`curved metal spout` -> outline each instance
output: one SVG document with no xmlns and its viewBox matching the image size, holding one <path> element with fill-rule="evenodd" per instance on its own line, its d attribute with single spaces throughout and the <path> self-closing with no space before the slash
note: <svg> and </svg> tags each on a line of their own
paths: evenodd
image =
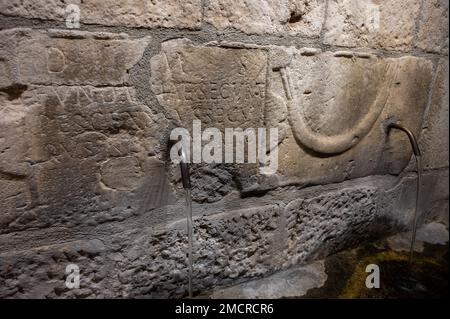
<svg viewBox="0 0 450 319">
<path fill-rule="evenodd" d="M 415 241 L 416 240 L 417 224 L 418 211 L 420 202 L 421 189 L 422 179 L 422 174 L 421 153 L 415 136 L 412 131 L 407 128 L 401 124 L 395 121 L 396 122 L 391 122 L 387 124 L 386 129 L 387 134 L 392 128 L 400 130 L 404 132 L 408 137 L 416 159 L 417 168 L 417 172 L 418 178 L 417 177 L 416 200 L 414 214 L 413 219 L 412 234 L 410 248 L 410 255 L 409 259 L 411 263 L 413 257 Z"/>
<path fill-rule="evenodd" d="M 388 124 L 387 129 L 389 130 L 392 128 L 398 129 L 406 133 L 408 137 L 412 147 L 415 156 L 421 156 L 421 153 L 418 145 L 417 140 L 411 130 L 410 130 L 401 124 L 397 122 L 393 122 Z"/>
</svg>

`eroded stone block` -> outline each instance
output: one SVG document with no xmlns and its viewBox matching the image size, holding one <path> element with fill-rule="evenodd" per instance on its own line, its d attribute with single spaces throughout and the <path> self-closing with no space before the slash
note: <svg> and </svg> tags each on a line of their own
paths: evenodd
<svg viewBox="0 0 450 319">
<path fill-rule="evenodd" d="M 417 134 L 420 129 L 431 83 L 433 64 L 426 59 L 407 56 L 400 58 L 383 58 L 369 53 L 348 51 L 324 52 L 314 48 L 295 49 L 291 48 L 255 46 L 251 48 L 237 44 L 212 45 L 208 46 L 195 45 L 186 40 L 175 40 L 163 43 L 162 52 L 152 59 L 152 89 L 161 105 L 184 127 L 191 128 L 193 118 L 201 120 L 203 129 L 208 127 L 225 128 L 264 128 L 275 127 L 279 129 L 279 150 L 278 172 L 273 175 L 263 175 L 259 173 L 256 165 L 242 167 L 224 166 L 238 182 L 240 190 L 244 192 L 272 188 L 290 184 L 329 183 L 376 174 L 398 174 L 408 163 L 411 153 L 407 138 L 403 133 L 392 131 L 388 137 L 384 129 L 387 119 L 399 120 Z M 253 82 L 242 82 L 242 78 L 250 78 Z M 230 99 L 229 92 L 235 93 Z"/>
<path fill-rule="evenodd" d="M 420 1 L 412 0 L 391 0 L 385 1 L 367 0 L 330 0 L 325 26 L 324 42 L 328 44 L 347 47 L 369 47 L 405 51 L 411 48 L 415 29 L 416 21 L 419 15 L 420 7 Z"/>
<path fill-rule="evenodd" d="M 105 256 L 106 247 L 99 239 L 79 241 L 55 245 L 46 246 L 24 251 L 17 251 L 13 253 L 4 253 L 0 255 L 0 297 L 5 298 L 21 297 L 30 298 L 81 298 L 108 297 L 107 292 L 100 285 L 113 275 L 108 273 L 108 269 L 103 266 L 107 263 Z M 71 264 L 77 266 L 79 271 L 80 287 L 72 290 L 66 286 L 66 267 Z"/>
<path fill-rule="evenodd" d="M 2 125 L 2 134 L 9 137 L 26 137 L 18 143 L 22 151 L 10 153 L 6 150 L 1 156 L 3 166 L 2 177 L 16 180 L 20 178 L 31 199 L 23 209 L 7 208 L 12 205 L 10 201 L 2 202 L 3 211 L 11 213 L 1 215 L 2 233 L 27 228 L 61 224 L 76 225 L 80 223 L 87 223 L 91 225 L 112 220 L 121 220 L 167 203 L 170 197 L 170 190 L 163 163 L 154 156 L 158 153 L 160 139 L 166 125 L 163 117 L 151 113 L 136 100 L 133 88 L 128 87 L 52 86 L 31 86 L 14 101 L 18 110 L 23 110 L 19 117 L 4 117 Z M 23 173 L 16 170 L 24 166 Z M 10 166 L 11 160 L 15 160 L 15 165 Z M 15 123 L 16 118 L 20 119 L 19 124 Z"/>
<path fill-rule="evenodd" d="M 321 30 L 325 13 L 325 7 L 326 1 L 322 0 L 300 0 L 292 1 L 280 0 L 246 1 L 221 0 L 217 1 L 208 1 L 205 11 L 205 21 L 218 29 L 223 30 L 229 28 L 237 29 L 248 34 L 282 34 L 301 35 L 309 37 L 318 37 Z"/>
<path fill-rule="evenodd" d="M 158 230 L 148 227 L 141 227 L 120 232 L 102 241 L 96 239 L 42 247 L 18 252 L 3 253 L 0 257 L 0 297 L 28 297 L 67 298 L 76 296 L 80 298 L 93 297 L 117 297 L 127 298 L 148 296 L 155 298 L 182 297 L 186 295 L 187 273 L 185 220 L 167 226 L 165 230 Z M 277 247 L 278 223 L 280 209 L 275 205 L 233 212 L 196 220 L 195 261 L 195 290 L 202 290 L 213 287 L 217 283 L 229 283 L 238 278 L 251 278 L 269 272 L 279 261 L 273 257 Z M 82 274 L 80 289 L 71 290 L 65 287 L 65 266 L 70 263 L 77 264 Z M 85 289 L 90 291 L 84 296 L 77 296 Z"/>
<path fill-rule="evenodd" d="M 309 290 L 322 287 L 325 283 L 328 277 L 326 271 L 325 262 L 322 260 L 303 266 L 299 266 L 283 271 L 278 272 L 268 277 L 247 282 L 234 286 L 216 290 L 209 296 L 213 299 L 268 299 L 297 298 L 305 295 Z"/>
<path fill-rule="evenodd" d="M 449 116 L 449 68 L 448 59 L 441 59 L 437 68 L 437 75 L 433 89 L 431 103 L 426 115 L 419 143 L 423 156 L 423 161 L 424 169 L 448 168 L 449 162 L 448 156 L 449 146 L 449 124 L 448 120 Z"/>
<path fill-rule="evenodd" d="M 416 46 L 427 51 L 445 54 L 448 54 L 449 36 L 449 29 L 448 25 L 449 13 L 449 2 L 446 0 L 434 0 L 430 1 L 423 1 L 423 5 L 417 38 Z"/>
<path fill-rule="evenodd" d="M 277 177 L 266 176 L 260 184 L 265 185 L 271 184 L 284 185 L 295 182 L 300 184 L 317 183 L 326 183 L 376 174 L 399 173 L 407 164 L 411 155 L 410 146 L 406 137 L 402 133 L 393 131 L 387 136 L 384 130 L 385 122 L 392 117 L 399 120 L 417 134 L 420 129 L 428 98 L 428 91 L 432 77 L 432 63 L 428 60 L 412 57 L 405 57 L 397 59 L 387 59 L 355 52 L 327 52 L 312 54 L 299 50 L 284 71 L 287 85 L 283 84 L 283 73 L 276 71 L 270 74 L 271 93 L 278 96 L 279 108 L 284 108 L 288 113 L 287 119 L 290 129 L 279 146 L 279 168 Z"/>
<path fill-rule="evenodd" d="M 220 129 L 231 128 L 261 127 L 263 123 L 267 62 L 267 52 L 263 50 L 233 49 L 214 47 L 197 46 L 186 40 L 174 40 L 163 43 L 161 53 L 152 58 L 151 63 L 152 72 L 151 85 L 153 91 L 161 105 L 165 107 L 181 125 L 191 129 L 194 118 L 200 120 L 202 125 L 215 127 Z"/>
<path fill-rule="evenodd" d="M 124 34 L 94 33 L 81 31 L 51 30 L 47 32 L 28 29 L 13 29 L 0 32 L 0 62 L 6 72 L 1 74 L 0 101 L 0 181 L 9 185 L 11 192 L 2 194 L 0 221 L 2 233 L 11 231 L 59 225 L 73 226 L 82 223 L 92 226 L 106 221 L 126 219 L 134 214 L 139 214 L 167 203 L 171 197 L 170 187 L 163 162 L 158 157 L 161 139 L 168 125 L 163 115 L 153 113 L 137 100 L 134 88 L 128 85 L 129 71 L 141 58 L 149 42 L 148 38 L 132 39 Z"/>
<path fill-rule="evenodd" d="M 5 86 L 16 84 L 28 85 L 30 84 L 51 85 L 122 85 L 127 83 L 129 76 L 128 71 L 138 62 L 149 42 L 149 38 L 131 39 L 125 34 L 93 33 L 81 31 L 52 30 L 45 32 L 28 29 L 13 29 L 0 32 L 0 65 L 6 71 L 0 74 L 0 82 Z"/>
<path fill-rule="evenodd" d="M 372 221 L 379 214 L 377 210 L 377 189 L 373 187 L 362 187 L 358 189 L 345 189 L 311 198 L 294 200 L 286 206 L 284 213 L 286 220 L 287 242 L 285 266 L 295 264 L 316 258 L 325 252 L 329 254 L 340 249 L 343 242 L 347 244 L 363 240 Z"/>
<path fill-rule="evenodd" d="M 319 193 L 303 194 L 293 201 L 288 201 L 286 206 L 274 204 L 200 216 L 194 219 L 194 292 L 204 293 L 211 289 L 241 281 L 262 277 L 295 264 L 301 264 L 320 255 L 326 255 L 349 244 L 361 242 L 370 233 L 365 233 L 371 223 L 380 213 L 378 209 L 378 190 L 376 186 L 356 185 Z M 105 238 L 82 240 L 18 251 L 3 252 L 0 258 L 0 297 L 29 297 L 66 298 L 76 296 L 80 298 L 93 297 L 122 297 L 179 298 L 187 295 L 186 223 L 183 219 L 158 227 L 141 226 L 113 228 Z M 69 262 L 80 266 L 82 277 L 80 289 L 66 289 L 64 268 Z"/>
<path fill-rule="evenodd" d="M 114 0 L 110 1 L 92 0 L 87 1 L 75 0 L 69 2 L 53 0 L 49 1 L 15 0 L 10 1 L 2 1 L 0 5 L 0 12 L 6 15 L 60 21 L 65 21 L 70 11 L 66 9 L 69 3 L 73 5 L 77 5 L 80 11 L 80 22 L 87 24 L 96 24 L 118 26 L 155 28 L 157 27 L 175 28 L 199 28 L 201 21 L 201 0 L 136 0 L 128 1 Z"/>
</svg>

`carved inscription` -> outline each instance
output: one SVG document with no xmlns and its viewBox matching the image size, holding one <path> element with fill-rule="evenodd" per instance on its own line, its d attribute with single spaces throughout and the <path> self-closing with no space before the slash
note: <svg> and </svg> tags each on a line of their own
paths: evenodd
<svg viewBox="0 0 450 319">
<path fill-rule="evenodd" d="M 157 96 L 159 101 L 174 114 L 174 117 L 187 127 L 191 126 L 193 118 L 201 120 L 202 125 L 216 127 L 220 129 L 227 127 L 234 128 L 259 127 L 263 125 L 264 106 L 266 95 L 266 69 L 267 59 L 266 52 L 262 50 L 238 49 L 229 49 L 214 47 L 196 47 L 187 42 L 176 40 L 163 44 L 162 53 L 152 59 L 152 90 Z"/>
<path fill-rule="evenodd" d="M 141 136 L 152 135 L 149 131 L 156 121 L 149 116 L 135 100 L 133 89 L 126 87 L 113 87 L 99 88 L 87 86 L 74 87 L 68 86 L 60 86 L 56 87 L 37 87 L 27 93 L 26 100 L 29 105 L 37 103 L 40 107 L 38 118 L 38 128 L 40 132 L 36 132 L 38 136 L 46 139 L 42 146 L 46 151 L 46 158 L 65 154 L 75 158 L 93 158 L 98 160 L 110 156 L 122 156 L 132 151 L 133 142 L 140 144 L 137 138 Z M 129 137 L 125 138 L 124 134 Z"/>
<path fill-rule="evenodd" d="M 125 85 L 129 77 L 129 69 L 139 61 L 150 40 L 149 38 L 129 38 L 126 34 L 118 35 L 106 33 L 93 33 L 81 31 L 53 30 L 46 32 L 29 29 L 8 29 L 0 32 L 0 43 L 8 43 L 7 47 L 0 47 L 0 61 L 8 57 L 6 61 L 8 70 L 17 70 L 12 80 L 22 84 L 49 85 L 81 85 L 108 86 Z M 0 83 L 4 75 L 0 73 Z"/>
</svg>

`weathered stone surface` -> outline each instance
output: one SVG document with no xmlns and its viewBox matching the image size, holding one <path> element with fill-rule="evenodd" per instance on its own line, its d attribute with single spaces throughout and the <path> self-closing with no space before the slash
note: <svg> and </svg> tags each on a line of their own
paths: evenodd
<svg viewBox="0 0 450 319">
<path fill-rule="evenodd" d="M 144 227 L 119 233 L 106 240 L 106 248 L 100 240 L 83 241 L 0 255 L 0 297 L 32 297 L 37 290 L 40 297 L 54 298 L 83 297 L 131 297 L 144 296 L 157 298 L 166 297 L 183 297 L 186 292 L 186 247 L 185 222 L 181 221 L 170 226 L 165 230 L 156 231 L 150 227 Z M 195 290 L 202 290 L 213 286 L 219 282 L 229 283 L 239 277 L 253 277 L 266 273 L 272 266 L 278 231 L 277 224 L 280 212 L 278 207 L 273 205 L 244 211 L 231 212 L 225 215 L 220 214 L 206 219 L 202 218 L 196 221 L 195 262 Z M 92 291 L 84 296 L 78 296 L 79 289 L 70 290 L 65 287 L 64 269 L 68 263 L 79 264 L 81 275 L 81 289 L 88 289 Z M 26 280 L 22 285 L 17 283 L 23 278 L 28 278 L 35 274 L 36 265 L 40 266 L 34 280 Z M 85 246 L 96 248 L 86 250 Z"/>
<path fill-rule="evenodd" d="M 256 165 L 237 168 L 233 166 L 228 169 L 238 182 L 238 188 L 243 192 L 268 189 L 289 184 L 327 183 L 376 174 L 398 174 L 408 163 L 411 153 L 407 138 L 403 133 L 392 131 L 388 137 L 383 127 L 389 119 L 399 120 L 417 134 L 420 128 L 427 102 L 433 67 L 431 61 L 417 57 L 383 58 L 371 54 L 347 51 L 325 52 L 311 48 L 300 49 L 273 47 L 248 47 L 236 44 L 232 48 L 225 46 L 198 46 L 186 40 L 176 40 L 163 43 L 162 52 L 152 59 L 152 88 L 160 103 L 183 127 L 191 128 L 193 118 L 201 120 L 203 127 L 239 128 L 279 127 L 279 151 L 278 172 L 273 176 L 260 175 Z M 242 81 L 251 77 L 253 82 Z M 233 92 L 233 98 L 229 97 L 228 92 Z M 230 85 L 236 89 L 229 91 Z"/>
<path fill-rule="evenodd" d="M 232 191 L 233 191 L 235 187 L 232 173 L 224 167 L 211 164 L 213 165 L 193 165 L 191 169 L 191 177 L 193 190 L 192 197 L 196 202 L 215 202 L 221 199 Z"/>
<path fill-rule="evenodd" d="M 448 135 L 449 129 L 449 68 L 448 59 L 441 59 L 437 68 L 437 75 L 432 93 L 431 103 L 425 119 L 419 143 L 423 156 L 423 165 L 424 169 L 434 169 L 448 167 L 449 163 L 448 153 L 449 151 L 449 139 Z"/>
<path fill-rule="evenodd" d="M 441 1 L 316 0 L 212 1 L 195 0 L 145 1 L 72 1 L 81 8 L 81 28 L 88 31 L 47 30 L 49 25 L 64 25 L 66 1 L 8 1 L 0 2 L 0 262 L 0 297 L 79 298 L 132 297 L 182 297 L 187 295 L 186 230 L 184 201 L 173 194 L 181 191 L 179 167 L 168 162 L 168 126 L 192 127 L 192 119 L 202 120 L 202 128 L 279 128 L 279 168 L 277 174 L 261 175 L 256 164 L 199 164 L 191 166 L 193 208 L 195 227 L 194 256 L 194 287 L 196 294 L 243 282 L 247 290 L 226 289 L 235 296 L 283 297 L 298 296 L 324 282 L 323 264 L 319 264 L 319 272 L 296 268 L 258 282 L 247 282 L 315 260 L 363 241 L 410 228 L 416 197 L 416 174 L 406 166 L 412 156 L 408 140 L 402 132 L 384 130 L 387 121 L 399 120 L 419 136 L 425 164 L 419 222 L 437 219 L 448 226 L 448 58 L 439 61 L 433 83 L 432 62 L 448 53 L 448 3 Z M 420 239 L 442 243 L 448 240 L 448 231 L 442 224 L 432 224 L 419 232 Z M 72 262 L 81 268 L 81 288 L 70 290 L 65 285 L 65 267 Z M 88 32 L 105 28 L 100 25 L 119 26 L 108 31 L 134 27 L 133 34 L 146 34 L 141 28 L 155 28 L 153 38 L 116 33 Z M 37 29 L 4 29 L 17 22 Z M 286 43 L 292 40 L 293 48 L 252 43 Z M 336 46 L 365 48 L 352 51 L 336 51 Z M 166 28 L 201 29 L 200 33 Z M 297 277 L 306 271 L 314 280 Z M 321 28 L 329 7 L 325 30 Z M 193 41 L 181 39 L 166 41 L 184 36 Z"/>
<path fill-rule="evenodd" d="M 68 4 L 78 5 L 80 12 L 80 22 L 87 24 L 95 24 L 119 26 L 157 28 L 155 27 L 178 28 L 196 28 L 200 26 L 201 20 L 201 0 L 141 0 L 125 1 L 115 0 L 106 2 L 98 0 L 81 1 L 83 0 L 62 1 L 50 0 L 52 1 L 13 0 L 0 2 L 0 12 L 6 15 L 60 21 L 65 21 L 68 14 L 66 8 Z"/>
<path fill-rule="evenodd" d="M 29 29 L 12 29 L 0 31 L 0 63 L 5 72 L 0 75 L 0 82 L 5 86 L 16 84 L 26 85 L 30 84 L 53 85 L 57 84 L 76 85 L 123 85 L 127 83 L 129 76 L 128 71 L 138 62 L 149 42 L 149 38 L 131 39 L 126 34 L 94 33 L 79 31 L 51 30 L 48 33 Z"/>
<path fill-rule="evenodd" d="M 403 179 L 395 189 L 388 186 L 396 184 L 394 177 L 373 177 L 330 186 L 301 191 L 293 189 L 289 191 L 283 190 L 271 200 L 280 203 L 219 213 L 210 212 L 209 216 L 196 216 L 194 220 L 195 227 L 194 256 L 194 288 L 196 293 L 202 294 L 219 287 L 259 278 L 290 266 L 304 263 L 329 254 L 349 245 L 359 243 L 372 236 L 371 228 L 377 224 L 388 228 L 397 227 L 395 218 L 400 212 L 400 206 L 391 206 L 397 202 L 410 200 L 399 196 L 399 190 L 411 187 L 409 179 Z M 21 250 L 17 245 L 3 245 L 0 257 L 0 297 L 79 298 L 182 297 L 187 295 L 186 224 L 183 219 L 154 226 L 142 224 L 122 224 L 112 228 L 105 225 L 88 234 L 90 238 L 66 243 Z M 80 268 L 80 289 L 71 290 L 65 287 L 65 267 L 69 264 L 77 264 Z M 22 233 L 24 244 L 30 245 L 27 235 Z M 319 273 L 315 282 L 319 283 L 322 277 Z M 429 181 L 436 180 L 435 176 L 430 176 Z M 296 273 L 295 268 L 286 274 Z"/>
<path fill-rule="evenodd" d="M 326 0 L 298 0 L 294 1 L 280 0 L 246 1 L 220 0 L 218 1 L 208 1 L 205 10 L 205 21 L 211 24 L 218 29 L 223 30 L 227 28 L 233 28 L 248 34 L 284 34 L 301 35 L 309 37 L 318 37 L 321 30 L 325 13 Z"/>
<path fill-rule="evenodd" d="M 29 228 L 63 225 L 72 226 L 84 223 L 92 225 L 113 220 L 121 220 L 160 206 L 170 201 L 171 193 L 163 162 L 158 158 L 160 140 L 168 123 L 162 115 L 154 114 L 137 100 L 134 88 L 126 85 L 129 69 L 139 60 L 148 42 L 142 39 L 128 40 L 124 35 L 116 39 L 107 34 L 55 30 L 48 33 L 39 31 L 14 29 L 2 32 L 0 50 L 4 64 L 10 72 L 1 75 L 4 86 L 0 88 L 0 108 L 2 115 L 0 122 L 0 183 L 9 189 L 0 195 L 1 205 L 0 224 L 2 233 Z M 62 60 L 58 54 L 53 57 L 45 55 L 53 49 L 67 53 Z M 60 73 L 55 69 L 63 61 Z"/>
<path fill-rule="evenodd" d="M 30 86 L 15 102 L 17 110 L 23 110 L 18 122 L 14 117 L 3 118 L 1 133 L 8 137 L 15 136 L 21 152 L 10 153 L 6 151 L 1 154 L 2 178 L 21 187 L 15 194 L 23 201 L 28 198 L 18 209 L 9 202 L 12 195 L 8 195 L 2 203 L 1 232 L 60 224 L 75 225 L 81 223 L 94 224 L 111 220 L 120 220 L 159 206 L 167 202 L 170 191 L 163 163 L 156 158 L 161 130 L 164 126 L 163 119 L 148 112 L 134 97 L 134 89 L 127 87 L 53 86 Z M 8 151 L 9 139 L 1 139 L 2 144 Z M 9 164 L 13 159 L 17 165 Z"/>
<path fill-rule="evenodd" d="M 305 195 L 304 201 L 295 200 L 284 209 L 278 205 L 270 205 L 221 213 L 195 219 L 194 265 L 194 286 L 196 292 L 203 292 L 220 285 L 227 285 L 240 280 L 257 278 L 292 264 L 302 262 L 319 253 L 321 247 L 326 247 L 331 251 L 345 242 L 362 240 L 358 230 L 362 225 L 370 222 L 378 212 L 370 207 L 376 207 L 375 188 L 361 190 L 359 185 L 343 191 L 336 190 L 320 195 Z M 186 295 L 186 248 L 185 219 L 159 228 L 142 226 L 132 229 L 119 231 L 101 240 L 80 241 L 43 247 L 19 252 L 4 252 L 0 258 L 0 277 L 3 282 L 0 289 L 1 297 L 25 297 L 34 296 L 54 298 L 76 297 L 180 297 Z M 81 275 L 81 293 L 78 289 L 70 290 L 64 286 L 64 268 L 69 263 L 79 264 Z M 293 242 L 305 236 L 311 236 L 301 251 L 294 249 Z M 36 273 L 36 264 L 40 275 L 18 286 L 19 279 Z M 324 246 L 314 242 L 314 238 L 327 238 L 331 236 Z M 294 225 L 296 219 L 302 216 L 310 222 Z M 337 216 L 342 216 L 341 222 L 336 220 Z M 289 237 L 283 232 L 288 229 Z M 334 206 L 338 209 L 330 211 Z"/>
<path fill-rule="evenodd" d="M 34 298 L 60 298 L 64 296 L 68 298 L 107 297 L 108 290 L 104 290 L 102 286 L 108 280 L 107 275 L 113 278 L 114 274 L 109 274 L 106 268 L 99 263 L 105 262 L 105 245 L 99 240 L 89 240 L 42 247 L 36 249 L 0 255 L 0 297 L 5 298 L 19 297 Z M 66 276 L 65 269 L 68 264 L 76 264 L 80 270 L 80 289 L 71 290 L 65 286 Z"/>
<path fill-rule="evenodd" d="M 382 215 L 386 220 L 391 220 L 397 225 L 404 229 L 412 230 L 414 212 L 416 204 L 417 190 L 417 174 L 412 173 L 401 180 L 403 181 L 391 189 L 386 189 L 382 197 L 383 199 L 379 204 Z M 425 221 L 430 222 L 434 220 L 439 220 L 444 223 L 446 219 L 441 217 L 445 214 L 448 221 L 448 206 L 440 207 L 442 203 L 448 203 L 449 191 L 448 176 L 448 170 L 427 171 L 423 176 L 418 213 L 418 223 L 421 224 Z"/>
<path fill-rule="evenodd" d="M 161 53 L 152 58 L 151 64 L 152 70 L 151 87 L 161 105 L 165 106 L 171 113 L 175 119 L 185 127 L 190 128 L 194 119 L 200 119 L 204 127 L 231 128 L 259 127 L 263 124 L 266 75 L 267 65 L 267 52 L 263 50 L 235 49 L 230 49 L 215 47 L 196 46 L 187 40 L 174 40 L 163 43 Z"/>
<path fill-rule="evenodd" d="M 325 272 L 325 266 L 323 261 L 318 261 L 307 265 L 294 267 L 288 270 L 279 272 L 266 278 L 252 281 L 235 286 L 214 291 L 210 297 L 213 299 L 276 299 L 294 297 L 300 297 L 304 295 L 311 289 L 323 286 L 327 279 L 327 275 Z"/>
<path fill-rule="evenodd" d="M 197 46 L 187 40 L 174 40 L 163 43 L 161 53 L 153 57 L 151 61 L 151 87 L 159 102 L 176 122 L 178 126 L 184 127 L 192 132 L 193 120 L 201 120 L 201 130 L 211 127 L 218 128 L 223 133 L 226 128 L 255 128 L 264 127 L 267 63 L 268 55 L 266 50 L 260 49 L 231 48 Z M 217 201 L 224 195 L 230 192 L 233 186 L 232 175 L 216 166 L 214 170 L 207 167 L 197 167 L 193 173 L 194 199 L 201 202 L 208 201 Z M 247 164 L 252 168 L 257 164 Z"/>
<path fill-rule="evenodd" d="M 419 252 L 423 252 L 424 248 L 424 243 L 433 244 L 437 244 L 444 245 L 448 243 L 449 239 L 449 234 L 448 230 L 445 225 L 437 222 L 432 222 L 421 226 L 417 229 L 416 240 L 414 247 L 414 251 Z M 400 233 L 388 238 L 387 242 L 390 248 L 395 251 L 409 251 L 411 243 L 412 231 Z"/>
<path fill-rule="evenodd" d="M 340 250 L 344 241 L 347 245 L 353 241 L 357 241 L 369 235 L 367 231 L 374 219 L 379 213 L 377 209 L 377 189 L 372 187 L 362 187 L 358 189 L 345 189 L 311 198 L 294 200 L 286 206 L 285 210 L 287 241 L 287 246 L 285 254 L 286 258 L 284 262 L 285 267 L 316 258 L 321 255 Z"/>
<path fill-rule="evenodd" d="M 446 0 L 432 0 L 430 1 L 423 1 L 423 4 L 416 45 L 420 48 L 430 52 L 448 54 L 449 36 L 449 28 L 448 24 L 449 14 L 449 2 Z"/>
<path fill-rule="evenodd" d="M 285 138 L 279 145 L 279 168 L 276 177 L 264 176 L 259 185 L 275 185 L 319 183 L 326 183 L 376 174 L 398 174 L 407 164 L 411 155 L 409 143 L 403 133 L 392 131 L 387 137 L 384 127 L 387 120 L 393 118 L 399 120 L 417 134 L 421 126 L 424 111 L 427 105 L 429 88 L 432 78 L 432 63 L 424 59 L 412 57 L 405 57 L 397 59 L 386 59 L 370 55 L 348 52 L 304 53 L 308 51 L 300 50 L 295 52 L 290 63 L 285 68 L 285 81 L 282 81 L 283 72 L 271 72 L 269 80 L 271 94 L 277 96 L 280 109 L 285 109 L 287 113 L 286 121 L 292 129 L 287 131 Z"/>
<path fill-rule="evenodd" d="M 411 48 L 415 29 L 416 21 L 419 15 L 420 7 L 420 1 L 412 0 L 391 0 L 385 1 L 367 0 L 331 0 L 329 3 L 325 26 L 325 31 L 324 40 L 326 44 L 348 47 L 366 47 L 405 51 Z"/>
<path fill-rule="evenodd" d="M 408 252 L 410 251 L 411 243 L 411 232 L 403 232 L 390 237 L 386 239 L 386 241 L 390 249 L 397 252 Z M 422 253 L 424 249 L 424 246 L 422 241 L 416 241 L 414 245 L 414 252 L 417 252 Z"/>
<path fill-rule="evenodd" d="M 417 240 L 432 244 L 439 244 L 444 245 L 449 242 L 449 234 L 448 229 L 445 225 L 436 222 L 432 222 L 423 226 L 418 229 L 417 234 Z"/>
</svg>

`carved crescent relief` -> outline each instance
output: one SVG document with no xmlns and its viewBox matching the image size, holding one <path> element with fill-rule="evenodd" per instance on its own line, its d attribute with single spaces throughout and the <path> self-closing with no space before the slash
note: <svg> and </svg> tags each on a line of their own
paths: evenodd
<svg viewBox="0 0 450 319">
<path fill-rule="evenodd" d="M 294 88 L 292 84 L 292 66 L 286 66 L 280 69 L 282 80 L 286 95 L 288 115 L 290 125 L 297 142 L 317 153 L 332 155 L 342 153 L 357 145 L 362 138 L 368 134 L 379 117 L 385 106 L 389 96 L 390 88 L 394 81 L 396 72 L 396 64 L 385 61 L 367 62 L 355 67 L 359 70 L 355 71 L 354 60 L 346 59 L 344 70 L 354 75 L 350 86 L 345 75 L 339 78 L 343 81 L 336 90 L 340 94 L 338 99 L 333 98 L 325 105 L 318 105 L 313 102 L 309 104 L 309 109 L 306 108 L 302 92 L 309 77 L 307 74 L 303 79 L 303 83 Z M 328 78 L 323 79 L 319 77 L 316 81 L 322 83 L 328 79 L 329 75 L 323 74 L 322 70 L 315 70 L 320 75 Z M 330 113 L 335 115 L 325 116 L 314 114 L 308 120 L 308 110 L 312 113 Z M 339 127 L 338 132 L 320 132 L 334 126 Z M 368 94 L 363 88 L 367 86 L 367 82 L 374 86 Z M 363 113 L 355 120 L 352 114 L 356 110 Z M 327 70 L 339 72 L 343 69 L 339 67 L 335 70 L 331 68 Z M 309 71 L 314 73 L 314 67 L 310 67 Z M 323 121 L 316 121 L 318 116 Z M 345 112 L 350 114 L 341 116 Z M 348 121 L 349 117 L 355 121 Z M 334 79 L 331 83 L 338 82 Z M 339 75 L 331 74 L 331 77 Z"/>
</svg>

